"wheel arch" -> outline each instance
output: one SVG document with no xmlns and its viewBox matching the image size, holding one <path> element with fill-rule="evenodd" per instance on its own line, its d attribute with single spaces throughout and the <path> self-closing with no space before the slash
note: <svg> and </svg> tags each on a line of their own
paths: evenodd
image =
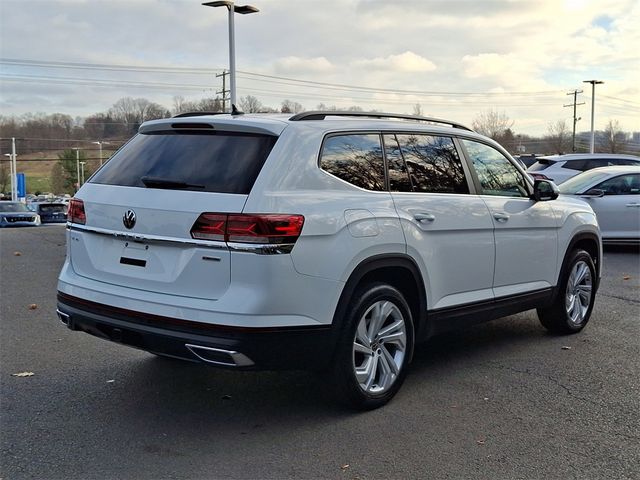
<svg viewBox="0 0 640 480">
<path fill-rule="evenodd" d="M 557 284 L 560 278 L 561 273 L 565 268 L 571 252 L 577 249 L 585 250 L 593 259 L 596 270 L 595 288 L 597 292 L 600 280 L 602 268 L 602 247 L 600 239 L 596 233 L 590 232 L 580 232 L 572 237 L 565 251 L 561 268 L 558 274 L 558 279 Z"/>
<path fill-rule="evenodd" d="M 387 283 L 400 291 L 404 296 L 410 308 L 414 322 L 415 336 L 416 341 L 428 337 L 427 318 L 427 301 L 424 283 L 419 267 L 411 257 L 405 254 L 383 254 L 369 257 L 356 266 L 347 280 L 341 294 L 334 314 L 333 323 L 337 329 L 342 330 L 342 323 L 346 315 L 347 308 L 350 300 L 359 286 L 371 282 L 377 281 Z"/>
</svg>

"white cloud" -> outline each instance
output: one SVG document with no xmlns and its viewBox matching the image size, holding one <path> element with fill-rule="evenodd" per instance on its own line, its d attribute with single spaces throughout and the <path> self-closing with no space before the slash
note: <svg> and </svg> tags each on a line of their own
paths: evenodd
<svg viewBox="0 0 640 480">
<path fill-rule="evenodd" d="M 294 56 L 287 57 L 281 58 L 274 62 L 274 67 L 277 72 L 289 74 L 292 73 L 312 72 L 314 73 L 331 72 L 334 68 L 330 61 L 324 57 L 308 58 L 302 58 Z"/>
<path fill-rule="evenodd" d="M 436 65 L 428 59 L 409 51 L 396 55 L 390 55 L 384 58 L 380 57 L 369 59 L 357 60 L 353 62 L 354 66 L 376 70 L 389 70 L 395 72 L 409 73 L 416 72 L 428 72 L 437 69 Z"/>
</svg>

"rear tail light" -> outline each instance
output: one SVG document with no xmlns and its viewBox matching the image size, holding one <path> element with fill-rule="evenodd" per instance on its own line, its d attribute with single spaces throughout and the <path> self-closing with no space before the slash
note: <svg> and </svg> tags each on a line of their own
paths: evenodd
<svg viewBox="0 0 640 480">
<path fill-rule="evenodd" d="M 543 180 L 553 180 L 551 179 L 545 175 L 540 173 L 528 172 L 534 179 Z"/>
<path fill-rule="evenodd" d="M 196 239 L 211 240 L 217 240 L 229 242 L 265 244 L 294 244 L 300 235 L 304 222 L 304 217 L 300 215 L 274 214 L 232 214 L 202 213 L 191 228 L 191 236 Z"/>
<path fill-rule="evenodd" d="M 84 208 L 84 204 L 82 200 L 76 198 L 72 198 L 69 203 L 67 215 L 67 221 L 72 223 L 85 224 L 86 222 L 86 216 Z"/>
</svg>

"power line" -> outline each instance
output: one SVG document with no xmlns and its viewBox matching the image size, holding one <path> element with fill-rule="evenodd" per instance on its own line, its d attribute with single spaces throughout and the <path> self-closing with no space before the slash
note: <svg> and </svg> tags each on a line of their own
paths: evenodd
<svg viewBox="0 0 640 480">
<path fill-rule="evenodd" d="M 147 72 L 193 74 L 211 75 L 223 69 L 216 69 L 193 67 L 145 66 L 72 62 L 64 62 L 20 59 L 0 58 L 0 64 L 33 67 L 83 69 L 118 71 Z M 313 81 L 238 70 L 237 73 L 253 77 L 278 80 L 322 87 L 329 87 L 380 93 L 435 95 L 478 96 L 544 95 L 557 94 L 561 90 L 504 92 L 484 92 L 444 91 L 440 92 L 436 91 L 391 89 Z"/>
</svg>

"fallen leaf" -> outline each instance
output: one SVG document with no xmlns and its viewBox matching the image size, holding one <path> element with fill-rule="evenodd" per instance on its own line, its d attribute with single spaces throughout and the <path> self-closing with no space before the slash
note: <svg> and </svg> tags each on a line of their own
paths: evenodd
<svg viewBox="0 0 640 480">
<path fill-rule="evenodd" d="M 629 280 L 631 277 L 628 275 L 624 275 L 623 278 L 623 280 Z"/>
<path fill-rule="evenodd" d="M 488 401 L 490 399 L 488 397 L 484 397 L 484 401 Z"/>
<path fill-rule="evenodd" d="M 26 372 L 21 372 L 12 374 L 10 375 L 17 377 L 29 377 L 34 375 L 34 373 L 32 372 L 24 371 Z"/>
<path fill-rule="evenodd" d="M 477 442 L 478 445 L 483 445 L 485 444 L 485 440 L 483 439 L 478 439 Z"/>
<path fill-rule="evenodd" d="M 573 348 L 570 346 L 562 346 L 561 349 L 564 350 L 570 350 Z"/>
<path fill-rule="evenodd" d="M 14 251 L 14 256 L 21 256 L 22 254 L 21 252 L 17 251 L 15 253 Z"/>
<path fill-rule="evenodd" d="M 350 466 L 349 464 L 345 464 L 340 467 L 343 471 L 349 468 Z"/>
<path fill-rule="evenodd" d="M 31 310 L 34 310 L 38 308 L 37 304 L 30 304 L 28 308 Z"/>
</svg>

